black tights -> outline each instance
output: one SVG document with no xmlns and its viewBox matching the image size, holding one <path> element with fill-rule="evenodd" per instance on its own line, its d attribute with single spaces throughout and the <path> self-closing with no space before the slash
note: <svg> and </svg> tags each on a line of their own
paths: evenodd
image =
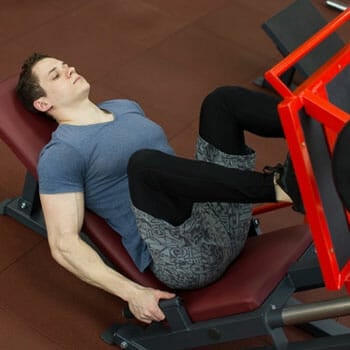
<svg viewBox="0 0 350 350">
<path fill-rule="evenodd" d="M 277 105 L 281 99 L 276 97 L 249 90 L 244 88 L 232 86 L 218 88 L 205 98 L 201 107 L 199 133 L 202 138 L 222 151 L 229 154 L 245 154 L 246 150 L 246 145 L 244 135 L 244 131 L 248 131 L 258 136 L 279 138 L 284 137 L 277 110 Z"/>
<path fill-rule="evenodd" d="M 152 150 L 142 150 L 135 153 L 130 159 L 128 167 L 129 187 L 132 202 L 137 208 L 174 225 L 179 225 L 191 215 L 192 206 L 194 202 L 234 202 L 247 203 L 270 202 L 275 201 L 275 194 L 272 176 L 254 171 L 245 171 L 229 168 L 203 161 L 185 159 Z M 243 155 L 247 153 L 244 135 L 245 130 L 264 137 L 283 137 L 283 133 L 276 108 L 279 100 L 275 97 L 255 92 L 240 87 L 223 87 L 217 89 L 207 96 L 203 102 L 200 115 L 199 135 L 206 141 L 224 153 L 236 155 Z"/>
</svg>

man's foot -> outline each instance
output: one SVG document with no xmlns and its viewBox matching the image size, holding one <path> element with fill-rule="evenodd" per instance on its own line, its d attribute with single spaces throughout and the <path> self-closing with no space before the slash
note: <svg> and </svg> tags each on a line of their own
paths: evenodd
<svg viewBox="0 0 350 350">
<path fill-rule="evenodd" d="M 286 159 L 283 165 L 279 164 L 273 167 L 267 166 L 264 168 L 264 172 L 273 173 L 275 174 L 275 178 L 276 182 L 286 194 L 290 197 L 293 202 L 292 208 L 296 211 L 305 214 L 305 211 L 300 192 L 295 175 L 294 170 L 289 154 L 288 154 Z"/>
</svg>

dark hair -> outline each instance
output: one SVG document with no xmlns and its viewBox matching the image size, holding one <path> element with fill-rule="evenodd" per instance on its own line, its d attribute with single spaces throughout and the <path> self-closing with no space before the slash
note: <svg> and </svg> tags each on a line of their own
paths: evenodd
<svg viewBox="0 0 350 350">
<path fill-rule="evenodd" d="M 33 72 L 33 68 L 35 64 L 41 60 L 50 56 L 43 54 L 38 53 L 34 53 L 26 59 L 22 66 L 21 71 L 18 82 L 16 88 L 16 93 L 26 109 L 32 112 L 41 113 L 33 107 L 33 102 L 39 98 L 46 95 L 46 93 L 39 83 L 38 78 Z"/>
</svg>

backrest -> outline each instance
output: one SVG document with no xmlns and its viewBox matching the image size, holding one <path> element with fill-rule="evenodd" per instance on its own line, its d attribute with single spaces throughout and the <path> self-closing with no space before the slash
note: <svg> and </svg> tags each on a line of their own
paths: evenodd
<svg viewBox="0 0 350 350">
<path fill-rule="evenodd" d="M 15 94 L 15 88 L 18 77 L 16 76 L 5 81 L 0 84 L 0 102 L 1 106 L 0 111 L 1 115 L 0 130 L 0 138 L 13 150 L 15 154 L 34 177 L 37 177 L 36 168 L 38 157 L 41 149 L 49 140 L 52 131 L 56 128 L 57 124 L 52 120 L 48 118 L 40 116 L 36 116 L 26 110 L 18 100 Z"/>
<path fill-rule="evenodd" d="M 350 245 L 349 214 L 345 208 L 337 192 L 332 170 L 333 149 L 339 132 L 350 119 L 350 101 L 349 97 L 350 85 L 349 67 L 350 61 L 350 45 L 345 46 L 323 66 L 313 74 L 298 88 L 294 91 L 289 90 L 278 77 L 287 69 L 305 56 L 316 46 L 328 37 L 343 24 L 350 19 L 350 9 L 332 21 L 314 36 L 265 74 L 266 79 L 285 98 L 279 106 L 279 113 L 296 173 L 306 211 L 306 218 L 309 223 L 326 286 L 331 289 L 340 289 L 344 284 L 349 288 L 350 280 Z"/>
<path fill-rule="evenodd" d="M 297 0 L 289 6 L 273 16 L 262 25 L 263 29 L 275 44 L 283 56 L 287 56 L 291 52 L 298 47 L 322 28 L 324 27 L 327 22 L 313 5 L 310 0 Z M 305 78 L 309 76 L 313 73 L 339 50 L 344 46 L 344 43 L 337 34 L 334 33 L 320 44 L 314 51 L 296 63 L 296 68 Z"/>
</svg>

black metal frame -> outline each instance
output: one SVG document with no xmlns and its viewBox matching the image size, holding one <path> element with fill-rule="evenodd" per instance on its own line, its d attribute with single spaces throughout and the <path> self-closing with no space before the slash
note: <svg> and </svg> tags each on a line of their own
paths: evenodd
<svg viewBox="0 0 350 350">
<path fill-rule="evenodd" d="M 165 348 L 169 350 L 192 349 L 200 346 L 217 344 L 237 340 L 245 339 L 263 335 L 269 335 L 274 345 L 265 349 L 295 350 L 350 349 L 350 333 L 348 328 L 331 319 L 318 320 L 297 325 L 317 337 L 322 337 L 322 342 L 317 338 L 311 340 L 295 343 L 289 341 L 283 330 L 285 323 L 282 313 L 297 305 L 305 306 L 293 298 L 294 292 L 304 289 L 308 289 L 321 286 L 322 280 L 319 269 L 315 264 L 313 247 L 311 246 L 267 299 L 257 310 L 218 319 L 192 323 L 180 298 L 162 303 L 162 309 L 166 315 L 167 323 L 157 323 L 147 327 L 136 326 L 133 322 L 126 324 L 115 324 L 106 331 L 101 337 L 108 343 L 118 345 L 123 349 L 138 350 L 160 350 Z M 305 269 L 301 268 L 305 263 Z M 311 283 L 305 283 L 309 279 Z"/>
<path fill-rule="evenodd" d="M 13 218 L 34 231 L 46 237 L 46 229 L 43 214 L 41 208 L 38 190 L 38 184 L 36 178 L 31 174 L 27 171 L 21 196 L 11 199 L 7 199 L 0 203 L 0 214 L 9 216 Z"/>
<path fill-rule="evenodd" d="M 350 334 L 347 328 L 341 325 L 332 319 L 317 321 L 298 325 L 314 335 L 323 337 L 321 342 L 316 338 L 311 341 L 299 343 L 290 343 L 284 333 L 283 328 L 284 324 L 282 312 L 291 306 L 301 304 L 293 298 L 293 293 L 297 291 L 317 288 L 323 286 L 323 282 L 314 250 L 311 245 L 303 256 L 291 268 L 289 272 L 267 299 L 258 309 L 250 312 L 217 319 L 193 323 L 179 297 L 161 302 L 161 307 L 165 313 L 167 321 L 163 323 L 155 323 L 146 327 L 136 325 L 134 321 L 124 324 L 116 324 L 109 328 L 102 336 L 103 340 L 110 344 L 115 344 L 124 349 L 160 350 L 165 348 L 169 350 L 188 349 L 204 345 L 217 344 L 262 335 L 270 335 L 276 349 L 310 349 L 314 350 L 327 349 L 332 345 L 332 349 L 350 349 Z M 11 216 L 16 220 L 40 234 L 46 237 L 46 231 L 38 194 L 38 187 L 37 180 L 27 172 L 21 196 L 13 199 L 8 199 L 0 203 L 0 214 Z M 83 234 L 84 239 L 89 240 L 87 236 Z M 97 246 L 92 246 L 97 250 Z"/>
</svg>

